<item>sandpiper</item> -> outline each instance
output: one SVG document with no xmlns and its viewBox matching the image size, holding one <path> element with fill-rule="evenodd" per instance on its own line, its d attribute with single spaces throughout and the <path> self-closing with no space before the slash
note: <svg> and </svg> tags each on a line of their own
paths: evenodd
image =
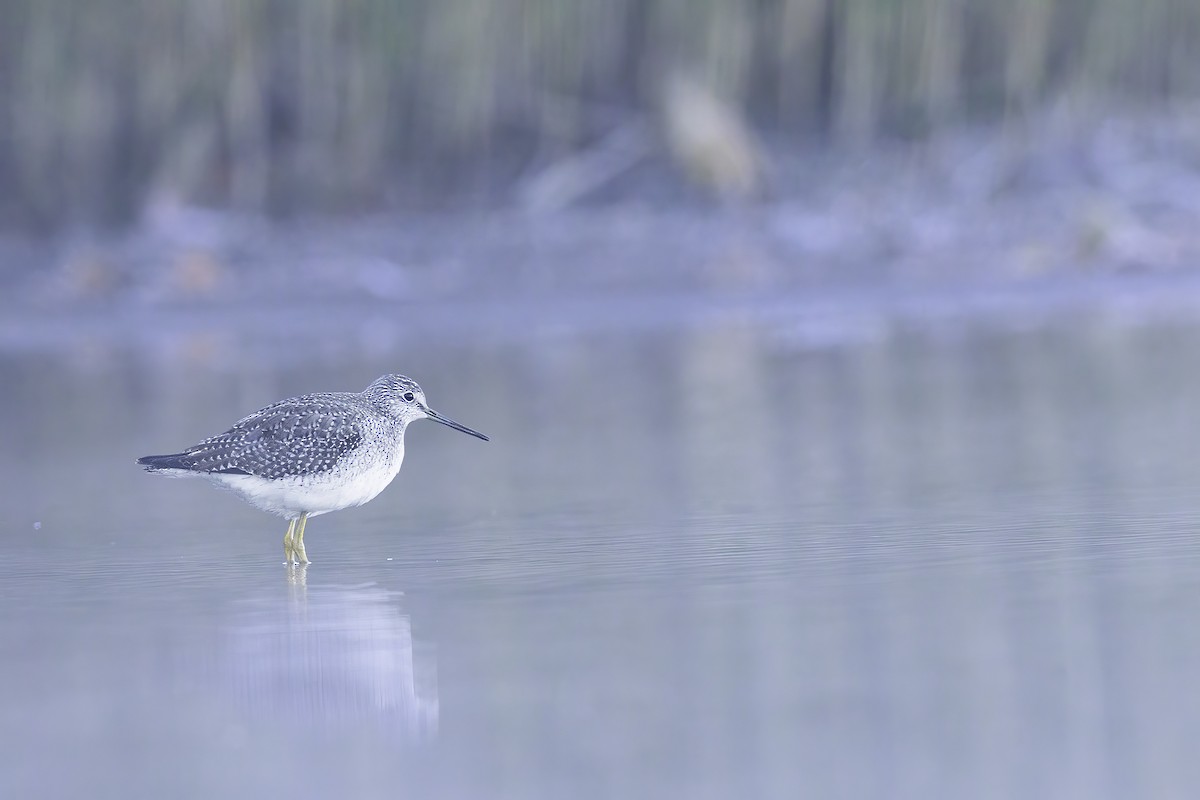
<svg viewBox="0 0 1200 800">
<path fill-rule="evenodd" d="M 252 505 L 290 520 L 284 539 L 285 562 L 309 564 L 304 545 L 304 530 L 308 517 L 364 504 L 378 495 L 397 475 L 403 461 L 405 428 L 414 420 L 428 418 L 486 441 L 489 437 L 429 409 L 420 385 L 405 376 L 392 374 L 380 377 L 360 393 L 317 393 L 279 401 L 241 419 L 225 432 L 206 439 L 178 453 L 146 456 L 137 459 L 148 471 L 176 477 L 203 476 L 222 487 L 231 489 Z"/>
</svg>

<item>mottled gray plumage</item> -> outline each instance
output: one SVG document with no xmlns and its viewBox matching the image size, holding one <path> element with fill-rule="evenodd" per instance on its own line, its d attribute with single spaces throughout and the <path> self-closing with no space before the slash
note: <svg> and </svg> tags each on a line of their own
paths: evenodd
<svg viewBox="0 0 1200 800">
<path fill-rule="evenodd" d="M 315 474 L 332 470 L 339 461 L 373 435 L 394 439 L 399 422 L 361 399 L 361 395 L 345 393 L 321 393 L 277 402 L 238 421 L 229 430 L 204 440 L 178 454 L 147 457 L 141 460 L 154 468 L 172 468 L 215 473 L 253 475 L 269 479 Z"/>
<path fill-rule="evenodd" d="M 307 561 L 303 546 L 303 529 L 308 517 L 368 502 L 387 486 L 399 471 L 404 455 L 403 435 L 408 424 L 416 419 L 429 418 L 487 441 L 487 437 L 430 410 L 417 383 L 402 375 L 384 375 L 360 393 L 320 393 L 279 401 L 243 418 L 225 432 L 206 439 L 178 453 L 147 456 L 137 459 L 147 470 L 176 476 L 199 475 L 235 491 L 255 506 L 293 521 L 285 538 L 285 557 Z"/>
</svg>

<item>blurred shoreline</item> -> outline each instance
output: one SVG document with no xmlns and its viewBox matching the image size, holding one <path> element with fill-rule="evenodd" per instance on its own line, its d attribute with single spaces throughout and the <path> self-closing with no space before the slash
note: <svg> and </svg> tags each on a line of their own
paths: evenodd
<svg viewBox="0 0 1200 800">
<path fill-rule="evenodd" d="M 1049 0 L 889 3 L 872 0 L 609 0 L 599 3 L 570 0 L 442 0 L 268 1 L 241 3 L 164 0 L 148 5 L 111 0 L 71 3 L 18 0 L 0 6 L 0 112 L 7 122 L 0 140 L 0 221 L 53 228 L 85 222 L 126 223 L 164 199 L 258 213 L 359 210 L 394 205 L 425 209 L 445 191 L 487 201 L 526 175 L 599 149 L 604 156 L 586 166 L 609 168 L 630 155 L 630 127 L 655 127 L 676 153 L 709 159 L 688 173 L 741 185 L 750 162 L 727 149 L 714 156 L 708 136 L 741 137 L 722 105 L 751 121 L 754 132 L 790 144 L 813 140 L 838 147 L 868 147 L 897 137 L 932 141 L 970 121 L 1013 123 L 1060 104 L 1092 109 L 1130 102 L 1168 110 L 1200 97 L 1200 5 L 1188 0 L 1137 3 L 1126 0 Z"/>
<path fill-rule="evenodd" d="M 85 323 L 90 336 L 108 329 L 110 335 L 141 319 L 151 328 L 174 316 L 255 330 L 256 319 L 276 318 L 284 330 L 301 329 L 324 314 L 339 322 L 377 316 L 384 328 L 419 318 L 427 331 L 462 329 L 464 316 L 486 319 L 485 327 L 519 326 L 544 319 L 546 325 L 570 327 L 590 315 L 603 320 L 605 304 L 626 324 L 639 315 L 701 317 L 715 308 L 753 316 L 755 310 L 790 303 L 798 315 L 831 306 L 845 315 L 937 317 L 936 310 L 948 296 L 956 316 L 1162 302 L 1177 310 L 1200 305 L 1200 108 L 1080 119 L 1047 115 L 1035 126 L 963 129 L 920 144 L 879 145 L 851 152 L 815 148 L 802 152 L 767 143 L 771 192 L 756 199 L 711 199 L 686 184 L 664 157 L 650 157 L 616 184 L 579 203 L 558 210 L 529 209 L 516 202 L 442 212 L 377 212 L 353 217 L 264 217 L 174 204 L 154 208 L 136 225 L 121 231 L 87 232 L 79 228 L 50 237 L 0 235 L 0 346 L 21 348 L 69 335 Z M 309 322 L 289 326 L 289 309 L 304 309 Z M 638 303 L 653 298 L 653 308 L 637 311 Z"/>
</svg>

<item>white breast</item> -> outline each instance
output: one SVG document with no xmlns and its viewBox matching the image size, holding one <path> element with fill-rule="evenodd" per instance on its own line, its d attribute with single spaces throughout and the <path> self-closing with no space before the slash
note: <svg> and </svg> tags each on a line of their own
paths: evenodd
<svg viewBox="0 0 1200 800">
<path fill-rule="evenodd" d="M 402 464 L 404 450 L 402 441 L 391 458 L 368 461 L 349 459 L 337 469 L 312 475 L 270 480 L 250 475 L 212 474 L 208 476 L 213 482 L 238 494 L 248 502 L 263 510 L 288 518 L 296 517 L 303 513 L 314 516 L 367 503 L 383 491 L 397 475 Z"/>
</svg>

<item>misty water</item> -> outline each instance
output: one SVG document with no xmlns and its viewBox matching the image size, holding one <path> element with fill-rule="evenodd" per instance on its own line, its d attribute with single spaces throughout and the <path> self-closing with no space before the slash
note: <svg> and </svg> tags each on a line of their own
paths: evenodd
<svg viewBox="0 0 1200 800">
<path fill-rule="evenodd" d="M 1198 437 L 1200 324 L 1093 317 L 1039 326 L 914 325 L 815 343 L 779 325 L 736 315 L 711 324 L 557 332 L 479 342 L 451 339 L 349 358 L 282 352 L 275 359 L 200 337 L 167 353 L 84 341 L 0 358 L 0 652 L 0 797 L 440 797 L 445 798 L 1174 797 L 1200 782 L 1200 690 L 1200 521 Z M 357 389 L 389 370 L 420 380 L 433 407 L 493 437 L 487 444 L 426 421 L 413 424 L 401 476 L 368 506 L 315 518 L 307 527 L 308 568 L 282 565 L 283 523 L 200 481 L 166 480 L 140 472 L 134 458 L 187 445 L 278 398 L 311 391 Z"/>
</svg>

